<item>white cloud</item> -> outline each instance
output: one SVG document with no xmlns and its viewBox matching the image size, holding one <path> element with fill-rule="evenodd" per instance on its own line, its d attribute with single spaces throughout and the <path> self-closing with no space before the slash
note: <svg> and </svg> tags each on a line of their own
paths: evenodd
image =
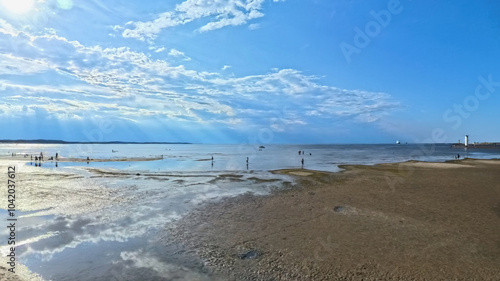
<svg viewBox="0 0 500 281">
<path fill-rule="evenodd" d="M 283 132 L 292 127 L 300 127 L 320 119 L 345 118 L 366 123 L 375 122 L 398 106 L 388 94 L 354 90 L 346 90 L 322 84 L 319 77 L 304 74 L 296 69 L 274 69 L 268 73 L 235 77 L 223 73 L 232 66 L 225 65 L 220 72 L 199 71 L 174 62 L 180 58 L 184 60 L 188 58 L 181 50 L 170 49 L 168 54 L 174 63 L 166 59 L 153 59 L 151 54 L 135 51 L 127 47 L 105 48 L 98 46 L 87 46 L 54 34 L 34 35 L 18 30 L 0 21 L 0 37 L 14 43 L 0 46 L 0 73 L 12 75 L 12 79 L 0 81 L 0 111 L 3 116 L 14 116 L 22 114 L 35 114 L 38 110 L 56 118 L 65 119 L 69 118 L 80 119 L 87 114 L 108 118 L 115 118 L 137 122 L 154 119 L 205 124 L 213 123 L 246 127 L 258 124 L 269 124 L 273 130 Z M 58 81 L 58 83 L 24 82 L 26 75 L 38 76 L 37 81 Z M 241 4 L 245 10 L 259 8 L 263 1 Z M 192 17 L 211 13 L 202 9 L 186 12 Z M 151 52 L 164 51 L 164 47 L 152 48 Z M 24 46 L 15 49 L 8 46 Z M 28 106 L 23 112 L 23 105 Z M 276 116 L 276 110 L 281 113 Z"/>
<path fill-rule="evenodd" d="M 165 51 L 166 48 L 164 47 L 160 47 L 162 48 L 158 48 L 154 51 L 157 53 Z"/>
<path fill-rule="evenodd" d="M 0 75 L 7 75 L 30 74 L 46 71 L 55 68 L 51 63 L 46 60 L 42 59 L 33 59 L 22 57 L 15 56 L 11 54 L 0 54 Z"/>
<path fill-rule="evenodd" d="M 0 33 L 3 33 L 8 35 L 17 36 L 20 32 L 16 29 L 10 24 L 6 21 L 0 18 Z"/>
<path fill-rule="evenodd" d="M 255 30 L 260 28 L 261 27 L 260 24 L 251 24 L 247 27 L 251 30 Z"/>
<path fill-rule="evenodd" d="M 168 54 L 170 56 L 177 57 L 181 57 L 186 61 L 190 61 L 191 59 L 191 58 L 185 55 L 185 53 L 175 49 L 171 49 Z"/>
<path fill-rule="evenodd" d="M 162 13 L 158 15 L 154 20 L 144 22 L 140 21 L 134 22 L 129 22 L 125 25 L 132 26 L 123 31 L 122 36 L 126 38 L 133 38 L 144 41 L 147 40 L 154 40 L 160 32 L 164 29 L 181 25 L 192 22 L 199 19 L 207 19 L 210 21 L 197 29 L 198 31 L 205 32 L 214 30 L 229 26 L 235 26 L 242 25 L 253 19 L 265 16 L 261 11 L 265 0 L 220 0 L 216 1 L 210 0 L 186 0 L 176 6 L 175 10 Z M 273 0 L 274 3 L 279 1 Z M 253 28 L 257 27 L 254 24 Z"/>
</svg>

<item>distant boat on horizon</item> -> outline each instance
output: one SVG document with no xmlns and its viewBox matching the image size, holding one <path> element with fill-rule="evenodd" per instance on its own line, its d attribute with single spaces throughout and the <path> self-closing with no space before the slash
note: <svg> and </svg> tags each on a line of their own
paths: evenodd
<svg viewBox="0 0 500 281">
<path fill-rule="evenodd" d="M 400 145 L 398 144 L 400 144 L 402 143 L 398 140 L 397 139 L 396 144 Z"/>
</svg>

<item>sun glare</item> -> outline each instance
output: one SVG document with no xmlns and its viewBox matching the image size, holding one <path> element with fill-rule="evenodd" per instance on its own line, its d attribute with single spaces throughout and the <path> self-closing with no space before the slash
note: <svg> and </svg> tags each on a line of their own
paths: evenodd
<svg viewBox="0 0 500 281">
<path fill-rule="evenodd" d="M 33 0 L 0 0 L 1 5 L 8 11 L 12 13 L 19 14 L 23 14 L 28 12 L 33 9 L 35 1 Z"/>
</svg>

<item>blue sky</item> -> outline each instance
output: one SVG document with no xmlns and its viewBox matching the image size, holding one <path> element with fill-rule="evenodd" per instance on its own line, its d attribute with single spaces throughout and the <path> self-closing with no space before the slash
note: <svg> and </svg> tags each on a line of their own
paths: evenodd
<svg viewBox="0 0 500 281">
<path fill-rule="evenodd" d="M 444 1 L 272 0 L 86 1 L 58 0 L 0 0 L 0 139 L 60 139 L 72 141 L 182 141 L 204 143 L 392 143 L 396 140 L 407 142 L 454 142 L 469 133 L 472 141 L 500 141 L 499 119 L 500 91 L 500 1 Z"/>
</svg>

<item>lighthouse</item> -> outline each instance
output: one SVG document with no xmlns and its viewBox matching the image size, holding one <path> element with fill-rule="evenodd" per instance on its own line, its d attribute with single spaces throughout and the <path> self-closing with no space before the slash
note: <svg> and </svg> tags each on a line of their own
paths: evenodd
<svg viewBox="0 0 500 281">
<path fill-rule="evenodd" d="M 467 146 L 468 148 L 468 140 L 469 136 L 467 135 L 465 135 L 465 144 L 464 142 L 466 148 Z"/>
</svg>

